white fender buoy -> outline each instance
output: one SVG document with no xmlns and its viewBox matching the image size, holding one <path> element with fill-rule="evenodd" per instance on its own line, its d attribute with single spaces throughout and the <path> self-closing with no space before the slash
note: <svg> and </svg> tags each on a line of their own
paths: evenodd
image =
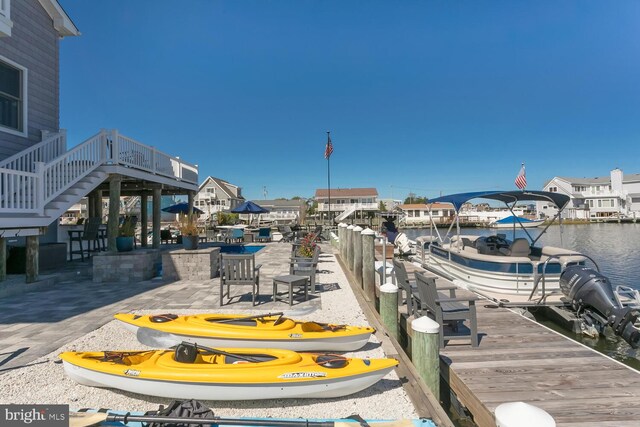
<svg viewBox="0 0 640 427">
<path fill-rule="evenodd" d="M 556 427 L 556 423 L 552 417 L 545 411 L 535 406 L 522 402 L 510 402 L 499 405 L 495 410 L 496 426 L 499 427 Z"/>
</svg>

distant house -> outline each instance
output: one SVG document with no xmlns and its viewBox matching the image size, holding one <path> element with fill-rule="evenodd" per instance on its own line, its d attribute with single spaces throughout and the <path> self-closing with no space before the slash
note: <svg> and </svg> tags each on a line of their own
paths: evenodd
<svg viewBox="0 0 640 427">
<path fill-rule="evenodd" d="M 543 190 L 551 192 L 556 192 L 568 195 L 571 199 L 568 205 L 563 212 L 563 217 L 573 219 L 591 219 L 617 217 L 640 217 L 640 174 L 632 174 L 624 175 L 621 169 L 616 168 L 611 171 L 609 176 L 588 178 L 555 177 L 545 183 Z M 537 202 L 536 208 L 539 216 L 547 217 L 554 216 L 557 212 L 554 205 L 543 202 Z"/>
<path fill-rule="evenodd" d="M 211 216 L 215 216 L 217 212 L 228 211 L 243 203 L 245 200 L 241 193 L 240 187 L 218 178 L 209 176 L 200 184 L 198 192 L 194 198 L 194 206 L 205 212 L 201 218 L 207 219 Z"/>
<path fill-rule="evenodd" d="M 450 223 L 455 213 L 455 212 L 451 204 L 434 203 L 432 204 L 402 204 L 397 207 L 405 213 L 403 221 L 405 226 L 418 225 L 427 225 L 431 223 L 431 216 L 433 216 L 433 221 L 437 224 Z"/>
<path fill-rule="evenodd" d="M 357 218 L 364 218 L 370 214 L 377 211 L 379 207 L 378 198 L 378 191 L 374 188 L 348 188 L 344 189 L 330 189 L 331 203 L 329 207 L 329 189 L 317 189 L 315 193 L 315 199 L 318 204 L 317 210 L 322 218 L 327 219 L 330 210 L 331 216 L 336 221 L 341 221 L 346 219 L 353 215 Z"/>
<path fill-rule="evenodd" d="M 295 223 L 300 224 L 304 222 L 306 218 L 306 210 L 307 206 L 304 200 L 300 199 L 291 200 L 283 199 L 276 199 L 274 200 L 253 200 L 253 202 L 264 208 L 269 210 L 270 212 L 260 216 L 261 221 L 271 222 L 275 224 L 286 224 Z"/>
</svg>

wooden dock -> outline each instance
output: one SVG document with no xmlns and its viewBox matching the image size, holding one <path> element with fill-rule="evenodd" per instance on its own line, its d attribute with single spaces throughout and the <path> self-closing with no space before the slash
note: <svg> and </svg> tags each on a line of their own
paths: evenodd
<svg viewBox="0 0 640 427">
<path fill-rule="evenodd" d="M 493 304 L 478 304 L 478 328 L 481 338 L 479 347 L 474 349 L 468 345 L 447 345 L 441 352 L 441 371 L 460 400 L 474 415 L 474 419 L 480 427 L 495 426 L 493 412 L 499 404 L 514 401 L 523 401 L 543 409 L 552 415 L 559 427 L 597 427 L 614 426 L 619 427 L 640 425 L 640 373 L 562 335 L 505 308 L 490 308 Z"/>
<path fill-rule="evenodd" d="M 614 427 L 640 426 L 640 372 L 633 369 L 517 313 L 511 309 L 499 307 L 490 300 L 478 300 L 477 305 L 477 318 L 480 343 L 478 348 L 473 348 L 464 341 L 453 341 L 441 350 L 441 373 L 461 403 L 473 414 L 474 420 L 479 427 L 495 427 L 494 411 L 497 406 L 507 402 L 522 401 L 543 409 L 553 416 L 558 427 Z M 413 271 L 419 268 L 407 268 Z"/>
</svg>

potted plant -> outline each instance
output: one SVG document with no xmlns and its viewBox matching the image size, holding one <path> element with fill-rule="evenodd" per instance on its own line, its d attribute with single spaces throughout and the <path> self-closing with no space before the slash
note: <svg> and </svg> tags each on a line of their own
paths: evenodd
<svg viewBox="0 0 640 427">
<path fill-rule="evenodd" d="M 134 246 L 134 240 L 135 228 L 134 221 L 132 217 L 127 216 L 119 227 L 118 231 L 118 235 L 116 238 L 116 245 L 118 252 L 125 252 L 132 251 Z"/>
<path fill-rule="evenodd" d="M 316 245 L 314 241 L 314 236 L 312 233 L 305 236 L 301 241 L 296 251 L 296 256 L 304 258 L 311 258 L 313 257 Z"/>
<path fill-rule="evenodd" d="M 179 230 L 182 237 L 182 242 L 184 249 L 189 250 L 194 250 L 198 248 L 198 240 L 199 242 L 198 230 L 193 214 L 180 214 L 177 227 Z"/>
</svg>

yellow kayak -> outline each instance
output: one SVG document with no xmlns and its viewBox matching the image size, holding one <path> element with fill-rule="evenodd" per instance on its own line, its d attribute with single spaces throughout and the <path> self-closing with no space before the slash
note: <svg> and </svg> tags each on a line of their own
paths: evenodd
<svg viewBox="0 0 640 427">
<path fill-rule="evenodd" d="M 287 318 L 280 313 L 274 313 L 252 316 L 236 314 L 202 314 L 179 316 L 171 314 L 151 315 L 138 315 L 121 313 L 114 316 L 126 328 L 134 332 L 141 343 L 153 347 L 170 347 L 184 341 L 197 343 L 209 347 L 233 347 L 280 348 L 298 351 L 354 351 L 365 345 L 375 329 L 368 327 L 329 324 L 299 321 Z"/>
<path fill-rule="evenodd" d="M 371 386 L 392 370 L 399 363 L 394 359 L 365 359 L 347 358 L 339 355 L 315 353 L 298 353 L 290 350 L 237 348 L 223 349 L 204 349 L 189 343 L 183 343 L 174 350 L 162 350 L 119 352 L 67 352 L 60 354 L 66 374 L 78 383 L 89 386 L 113 388 L 136 393 L 169 398 L 219 400 L 245 400 L 291 398 L 327 398 L 343 396 L 357 392 Z"/>
</svg>

